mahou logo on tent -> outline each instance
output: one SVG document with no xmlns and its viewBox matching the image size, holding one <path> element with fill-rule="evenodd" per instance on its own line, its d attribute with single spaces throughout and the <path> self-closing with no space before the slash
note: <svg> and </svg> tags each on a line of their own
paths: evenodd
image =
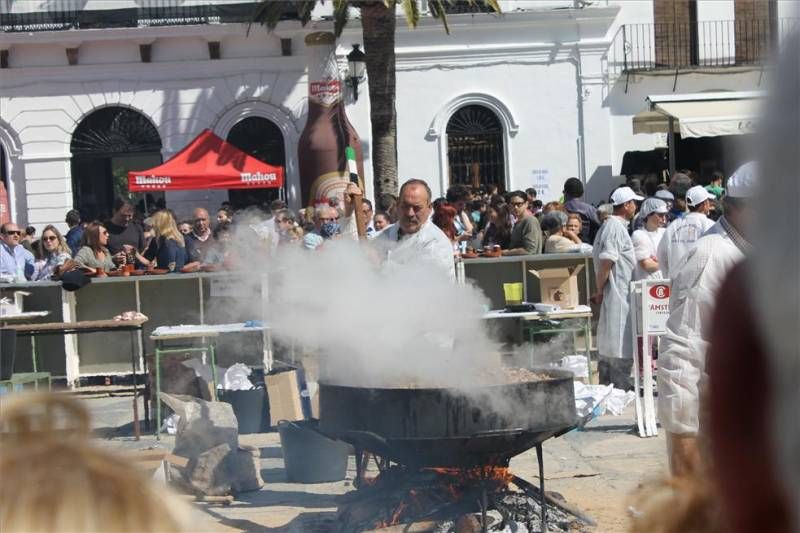
<svg viewBox="0 0 800 533">
<path fill-rule="evenodd" d="M 242 183 L 272 183 L 277 181 L 277 177 L 276 173 L 268 173 L 257 172 L 253 173 L 241 173 L 240 176 Z"/>
<path fill-rule="evenodd" d="M 146 176 L 138 175 L 134 177 L 136 185 L 147 188 L 165 188 L 170 185 L 172 181 L 171 177 L 167 176 Z"/>
</svg>

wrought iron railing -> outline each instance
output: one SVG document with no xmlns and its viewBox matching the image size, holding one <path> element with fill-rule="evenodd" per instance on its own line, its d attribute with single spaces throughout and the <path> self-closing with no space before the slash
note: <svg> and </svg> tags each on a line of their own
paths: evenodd
<svg viewBox="0 0 800 533">
<path fill-rule="evenodd" d="M 180 5 L 174 0 L 150 1 L 137 8 L 131 8 L 100 10 L 85 10 L 65 9 L 19 13 L 0 12 L 0 32 L 26 32 L 80 29 L 119 28 L 159 26 L 217 24 L 222 23 L 246 23 L 251 21 L 258 1 L 252 0 L 231 4 L 212 3 L 193 5 Z M 285 19 L 297 19 L 297 13 L 293 3 L 286 2 Z"/>
<path fill-rule="evenodd" d="M 694 23 L 669 23 L 627 24 L 620 27 L 606 56 L 609 72 L 616 73 L 670 69 L 730 67 L 761 64 L 776 50 L 785 35 L 797 28 L 799 19 L 786 18 L 774 20 L 760 19 L 698 22 Z"/>
</svg>

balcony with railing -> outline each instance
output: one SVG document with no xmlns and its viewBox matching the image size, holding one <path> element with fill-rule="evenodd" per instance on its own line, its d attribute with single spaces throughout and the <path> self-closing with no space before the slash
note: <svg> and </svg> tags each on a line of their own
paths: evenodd
<svg viewBox="0 0 800 533">
<path fill-rule="evenodd" d="M 128 2 L 120 2 L 121 8 L 88 10 L 84 9 L 70 9 L 75 3 L 65 3 L 55 9 L 15 12 L 8 10 L 0 10 L 0 32 L 27 32 L 90 29 L 219 24 L 224 23 L 247 23 L 251 21 L 259 0 L 246 0 L 236 3 L 222 3 L 212 2 L 190 5 L 184 5 L 174 0 L 151 0 L 136 7 L 126 7 L 132 4 Z M 284 19 L 297 19 L 297 11 L 293 3 L 287 2 Z"/>
<path fill-rule="evenodd" d="M 620 27 L 606 56 L 609 71 L 614 77 L 626 73 L 666 70 L 702 69 L 760 65 L 774 52 L 785 37 L 800 24 L 800 19 L 787 18 L 774 20 L 747 20 L 707 21 L 692 23 L 669 23 L 627 24 Z"/>
</svg>

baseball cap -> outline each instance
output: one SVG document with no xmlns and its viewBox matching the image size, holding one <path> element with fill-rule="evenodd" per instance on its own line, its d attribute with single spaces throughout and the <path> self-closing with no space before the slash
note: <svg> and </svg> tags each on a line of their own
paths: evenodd
<svg viewBox="0 0 800 533">
<path fill-rule="evenodd" d="M 659 199 L 666 201 L 674 201 L 674 196 L 669 190 L 663 189 L 657 190 L 654 196 Z"/>
<path fill-rule="evenodd" d="M 691 207 L 695 207 L 707 200 L 716 198 L 714 194 L 710 192 L 700 185 L 696 185 L 691 188 L 687 191 L 686 196 L 687 204 Z"/>
<path fill-rule="evenodd" d="M 641 196 L 637 195 L 630 187 L 624 186 L 615 190 L 611 196 L 611 203 L 615 206 L 625 203 L 632 200 L 641 201 L 645 199 Z"/>
<path fill-rule="evenodd" d="M 643 203 L 640 210 L 640 215 L 643 220 L 647 218 L 651 214 L 656 213 L 660 213 L 664 214 L 668 212 L 666 204 L 663 200 L 656 198 L 647 198 Z"/>
<path fill-rule="evenodd" d="M 754 196 L 756 192 L 757 182 L 757 172 L 758 168 L 756 162 L 751 161 L 740 166 L 728 180 L 726 186 L 726 195 L 735 198 L 748 198 Z"/>
</svg>

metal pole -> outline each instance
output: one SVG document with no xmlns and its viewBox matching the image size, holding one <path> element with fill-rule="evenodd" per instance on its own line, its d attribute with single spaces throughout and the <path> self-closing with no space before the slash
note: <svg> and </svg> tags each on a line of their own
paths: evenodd
<svg viewBox="0 0 800 533">
<path fill-rule="evenodd" d="M 136 372 L 136 352 L 137 354 L 136 345 L 136 330 L 131 330 L 131 355 L 133 387 L 133 416 L 134 414 L 133 427 L 135 440 L 140 440 L 140 425 L 138 409 L 138 392 Z"/>
<path fill-rule="evenodd" d="M 668 144 L 669 166 L 669 178 L 671 179 L 676 171 L 676 144 L 674 130 L 675 120 L 673 116 L 668 116 Z"/>
<path fill-rule="evenodd" d="M 536 447 L 539 475 L 540 502 L 541 504 L 540 510 L 541 514 L 540 521 L 541 519 L 541 532 L 546 533 L 547 529 L 546 514 L 546 502 L 544 480 L 543 452 L 541 443 L 537 443 Z"/>
</svg>

